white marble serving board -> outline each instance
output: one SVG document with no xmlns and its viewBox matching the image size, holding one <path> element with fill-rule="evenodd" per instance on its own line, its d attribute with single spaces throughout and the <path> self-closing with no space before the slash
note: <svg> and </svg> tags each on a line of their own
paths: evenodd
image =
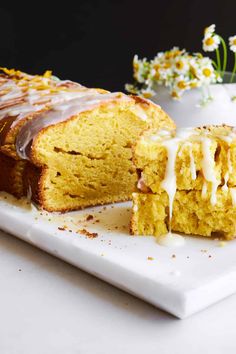
<svg viewBox="0 0 236 354">
<path fill-rule="evenodd" d="M 129 236 L 130 211 L 131 203 L 121 203 L 111 206 L 91 208 L 81 211 L 60 215 L 41 212 L 32 207 L 16 200 L 5 193 L 0 193 L 0 221 L 1 229 L 11 234 L 108 282 L 180 318 L 184 318 L 236 292 L 236 241 L 227 242 L 223 248 L 220 241 L 200 238 L 186 237 L 186 242 L 184 246 L 177 248 L 169 248 L 158 245 L 154 237 L 147 237 Z M 81 230 L 97 233 L 96 237 L 85 236 Z"/>
</svg>

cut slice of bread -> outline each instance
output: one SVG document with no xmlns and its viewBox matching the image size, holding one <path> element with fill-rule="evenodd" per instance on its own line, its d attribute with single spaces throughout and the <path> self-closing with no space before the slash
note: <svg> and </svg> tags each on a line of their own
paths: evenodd
<svg viewBox="0 0 236 354">
<path fill-rule="evenodd" d="M 224 192 L 218 187 L 217 194 L 217 203 L 212 205 L 210 201 L 210 192 L 203 198 L 200 190 L 193 190 L 189 191 L 181 190 L 176 191 L 173 207 L 173 212 L 171 220 L 171 231 L 178 232 L 188 235 L 193 235 L 209 237 L 222 237 L 229 240 L 234 238 L 236 233 L 236 205 L 232 200 L 231 192 L 236 193 L 236 187 Z M 168 233 L 169 227 L 169 204 L 167 192 L 163 191 L 155 194 L 133 193 L 133 209 L 131 225 L 131 233 L 137 235 L 151 235 L 159 237 Z"/>
<path fill-rule="evenodd" d="M 137 141 L 133 150 L 133 158 L 139 177 L 138 188 L 140 193 L 133 193 L 133 213 L 130 231 L 134 234 L 161 236 L 173 231 L 204 236 L 210 236 L 217 233 L 228 239 L 235 238 L 236 232 L 236 128 L 223 125 L 221 126 L 208 126 L 197 128 L 180 128 L 176 130 L 160 130 L 150 129 L 144 132 Z"/>
<path fill-rule="evenodd" d="M 18 178 L 22 194 L 31 195 L 32 199 L 47 211 L 64 211 L 80 209 L 89 206 L 127 200 L 131 198 L 132 192 L 136 189 L 137 175 L 132 163 L 132 146 L 142 131 L 148 128 L 175 128 L 174 123 L 160 107 L 145 99 L 134 96 L 127 96 L 121 93 L 109 93 L 103 90 L 95 89 L 87 89 L 77 84 L 65 82 L 55 81 L 50 77 L 31 76 L 21 73 L 12 72 L 12 75 L 7 72 L 0 79 L 0 138 L 1 142 L 0 151 L 5 156 L 24 165 Z M 5 101 L 1 108 L 1 88 L 4 89 L 4 85 L 11 90 L 7 92 L 11 99 Z M 11 98 L 11 96 L 17 96 L 17 91 L 23 91 L 23 98 L 20 102 L 18 97 Z M 10 192 L 18 196 L 11 187 Z M 10 100 L 10 106 L 6 107 L 6 103 Z"/>
</svg>

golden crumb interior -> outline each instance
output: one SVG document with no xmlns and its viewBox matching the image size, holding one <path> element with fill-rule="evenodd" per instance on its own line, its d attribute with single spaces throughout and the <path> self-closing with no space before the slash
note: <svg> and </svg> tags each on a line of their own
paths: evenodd
<svg viewBox="0 0 236 354">
<path fill-rule="evenodd" d="M 156 130 L 147 130 L 140 138 L 135 147 L 134 156 L 134 161 L 136 168 L 142 171 L 142 178 L 145 185 L 151 189 L 154 193 L 159 191 L 161 183 L 164 178 L 167 164 L 167 150 L 163 144 L 163 140 L 155 140 Z M 178 190 L 190 190 L 194 189 L 201 190 L 204 182 L 211 189 L 210 183 L 205 180 L 202 169 L 203 152 L 202 151 L 202 142 L 199 140 L 195 140 L 194 136 L 179 143 L 178 151 L 176 156 L 175 169 Z M 225 182 L 225 177 L 228 172 L 228 186 L 236 186 L 236 139 L 229 143 L 221 138 L 219 134 L 222 134 L 222 130 L 215 128 L 210 134 L 208 138 L 211 140 L 210 151 L 211 158 L 215 161 L 214 170 L 216 177 L 222 186 Z M 194 161 L 196 177 L 194 180 L 191 175 L 191 154 Z M 223 131 L 226 134 L 230 128 L 224 126 Z M 229 161 L 231 166 L 230 172 L 228 170 Z M 198 134 L 199 129 L 195 130 Z"/>
<path fill-rule="evenodd" d="M 200 191 L 196 190 L 188 191 L 177 191 L 175 197 L 171 222 L 171 231 L 178 232 L 191 235 L 199 235 L 209 237 L 214 236 L 223 237 L 227 239 L 233 239 L 236 232 L 236 206 L 232 204 L 232 200 L 230 192 L 224 193 L 221 188 L 217 190 L 217 203 L 213 206 L 210 201 L 210 196 L 209 192 L 203 199 Z M 169 229 L 169 204 L 167 192 L 163 191 L 155 194 L 133 193 L 133 214 L 131 228 L 133 234 L 158 236 L 165 235 Z"/>
<path fill-rule="evenodd" d="M 70 210 L 98 204 L 120 201 L 129 199 L 137 181 L 136 172 L 132 164 L 132 156 L 131 147 L 135 140 L 146 124 L 133 113 L 127 109 L 115 105 L 111 107 L 101 107 L 89 112 L 83 112 L 78 116 L 66 122 L 52 126 L 41 132 L 35 141 L 34 148 L 35 153 L 34 158 L 40 166 L 44 166 L 41 181 L 40 197 L 45 208 L 49 210 Z"/>
<path fill-rule="evenodd" d="M 160 236 L 165 234 L 169 231 L 174 231 L 205 236 L 210 236 L 217 233 L 228 239 L 235 237 L 236 231 L 236 131 L 233 127 L 223 126 L 210 126 L 198 128 L 185 128 L 174 130 L 148 130 L 141 135 L 134 149 L 134 161 L 139 177 L 138 188 L 140 193 L 133 193 L 133 211 L 131 227 L 131 233 L 140 234 Z"/>
</svg>

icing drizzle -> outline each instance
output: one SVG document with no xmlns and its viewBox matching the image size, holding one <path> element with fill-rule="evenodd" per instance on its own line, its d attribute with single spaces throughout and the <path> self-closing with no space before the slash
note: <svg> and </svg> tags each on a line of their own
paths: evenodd
<svg viewBox="0 0 236 354">
<path fill-rule="evenodd" d="M 0 76 L 0 120 L 10 117 L 15 117 L 10 128 L 16 126 L 20 121 L 29 116 L 38 112 L 33 119 L 27 120 L 20 129 L 16 141 L 16 149 L 19 156 L 24 159 L 29 159 L 29 148 L 37 133 L 42 129 L 49 126 L 66 120 L 78 113 L 92 109 L 104 102 L 109 102 L 120 100 L 132 100 L 129 97 L 121 93 L 111 93 L 95 89 L 89 89 L 81 85 L 68 80 L 60 80 L 51 76 L 51 72 L 47 72 L 41 76 L 37 75 L 33 76 L 18 71 L 1 68 L 8 76 Z M 135 113 L 143 120 L 147 119 L 145 112 L 140 109 Z"/>
<path fill-rule="evenodd" d="M 171 224 L 174 200 L 177 188 L 176 179 L 176 174 L 175 170 L 176 166 L 176 160 L 177 156 L 181 156 L 183 152 L 183 148 L 189 148 L 190 167 L 191 180 L 196 180 L 197 177 L 195 161 L 194 162 L 193 146 L 194 142 L 200 143 L 202 156 L 201 165 L 202 174 L 204 178 L 202 188 L 202 197 L 205 198 L 209 189 L 210 195 L 210 203 L 214 206 L 217 202 L 217 190 L 222 181 L 217 175 L 216 165 L 214 153 L 212 146 L 211 133 L 208 129 L 186 128 L 180 128 L 176 132 L 172 131 L 161 130 L 156 133 L 149 136 L 150 141 L 161 143 L 161 145 L 165 147 L 167 154 L 167 159 L 164 179 L 161 181 L 161 186 L 167 193 L 169 201 L 169 233 L 164 236 L 168 238 L 164 242 L 161 237 L 160 242 L 169 244 L 171 242 L 175 243 L 175 241 L 171 239 Z M 222 188 L 223 192 L 229 190 L 231 196 L 233 206 L 236 206 L 236 188 L 228 188 L 228 182 L 232 169 L 230 151 L 230 144 L 236 140 L 236 132 L 234 128 L 225 135 L 215 132 L 212 136 L 213 136 L 227 143 L 228 147 L 227 154 L 227 171 L 223 177 L 224 181 Z M 182 242 L 177 238 L 177 244 Z"/>
</svg>

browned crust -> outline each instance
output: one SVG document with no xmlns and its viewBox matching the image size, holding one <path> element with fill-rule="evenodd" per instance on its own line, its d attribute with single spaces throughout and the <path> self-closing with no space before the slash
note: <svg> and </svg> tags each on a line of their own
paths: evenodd
<svg viewBox="0 0 236 354">
<path fill-rule="evenodd" d="M 26 166 L 26 161 L 17 161 L 5 155 L 0 152 L 0 164 L 1 168 L 0 179 L 0 189 L 1 191 L 5 191 L 13 195 L 18 198 L 22 197 L 24 195 L 24 191 L 22 187 L 22 175 L 24 174 L 25 164 Z"/>
<path fill-rule="evenodd" d="M 40 181 L 42 173 L 41 169 L 28 162 L 26 165 L 25 170 L 23 175 L 23 179 L 22 184 L 23 182 L 23 187 L 24 195 L 26 195 L 26 196 L 30 194 L 31 198 L 32 201 L 37 204 L 40 204 L 40 198 L 39 194 L 40 188 Z"/>
<path fill-rule="evenodd" d="M 15 146 L 17 135 L 20 129 L 27 121 L 35 118 L 39 115 L 49 110 L 49 109 L 50 108 L 46 107 L 45 108 L 39 111 L 32 113 L 28 115 L 17 123 L 14 127 L 12 127 L 12 123 L 17 119 L 17 116 L 12 117 L 8 116 L 1 120 L 0 121 L 0 151 L 5 154 L 15 159 L 20 160 L 20 158 L 17 153 L 15 149 Z"/>
</svg>

